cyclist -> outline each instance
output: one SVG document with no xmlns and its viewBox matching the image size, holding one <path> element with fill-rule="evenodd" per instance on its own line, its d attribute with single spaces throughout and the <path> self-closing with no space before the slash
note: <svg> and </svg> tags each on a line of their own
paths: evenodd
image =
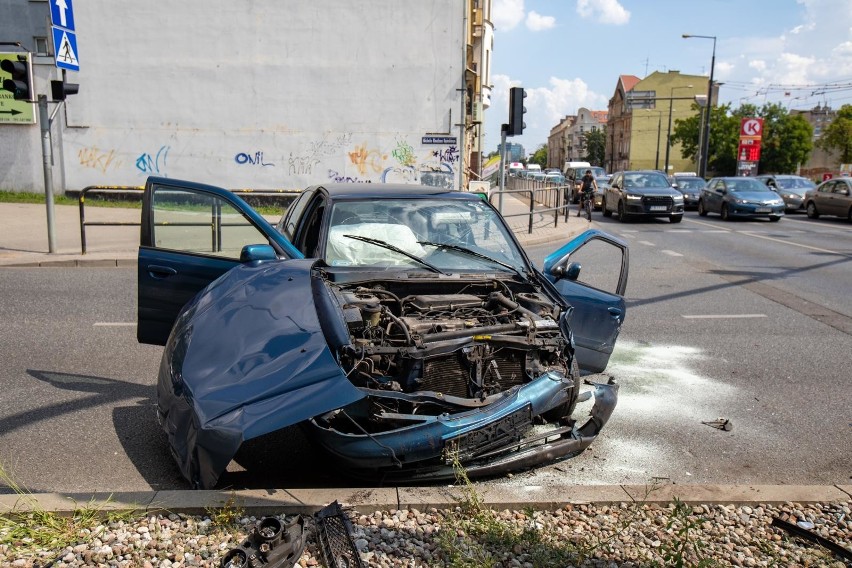
<svg viewBox="0 0 852 568">
<path fill-rule="evenodd" d="M 583 210 L 585 200 L 588 198 L 593 206 L 594 195 L 597 190 L 597 184 L 591 170 L 587 170 L 581 180 L 581 197 L 578 206 L 577 216 L 580 216 Z"/>
</svg>

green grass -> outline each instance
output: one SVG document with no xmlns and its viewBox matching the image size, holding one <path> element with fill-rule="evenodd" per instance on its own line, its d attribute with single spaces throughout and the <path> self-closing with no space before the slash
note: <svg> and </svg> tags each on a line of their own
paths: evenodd
<svg viewBox="0 0 852 568">
<path fill-rule="evenodd" d="M 131 520 L 136 515 L 136 511 L 106 511 L 91 502 L 82 506 L 76 506 L 70 515 L 61 515 L 41 509 L 28 491 L 20 486 L 0 463 L 0 484 L 5 485 L 19 496 L 20 509 L 0 515 L 0 545 L 7 549 L 7 554 L 24 558 L 37 557 L 48 565 L 53 563 L 49 557 L 52 552 L 54 559 L 67 547 L 84 542 L 91 542 L 100 537 L 105 529 L 103 519 L 108 523 Z"/>
</svg>

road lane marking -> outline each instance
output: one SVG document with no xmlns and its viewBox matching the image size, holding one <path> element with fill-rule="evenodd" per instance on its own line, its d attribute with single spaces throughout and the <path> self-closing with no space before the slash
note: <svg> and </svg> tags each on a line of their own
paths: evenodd
<svg viewBox="0 0 852 568">
<path fill-rule="evenodd" d="M 787 245 L 794 246 L 825 253 L 842 255 L 843 253 L 836 251 L 814 247 L 789 241 L 761 235 L 748 231 L 739 231 L 745 235 L 781 243 Z"/>
<path fill-rule="evenodd" d="M 653 243 L 648 241 L 639 241 L 640 244 L 643 244 L 649 246 L 657 246 Z"/>
<path fill-rule="evenodd" d="M 682 257 L 683 255 L 674 251 L 668 250 L 662 250 L 661 252 L 668 255 L 676 257 Z"/>
<path fill-rule="evenodd" d="M 688 319 L 728 319 L 757 318 L 763 318 L 767 317 L 766 314 L 709 314 L 707 315 L 682 315 L 683 318 Z"/>
<path fill-rule="evenodd" d="M 95 327 L 128 327 L 137 326 L 136 322 L 96 322 L 92 325 Z"/>
</svg>

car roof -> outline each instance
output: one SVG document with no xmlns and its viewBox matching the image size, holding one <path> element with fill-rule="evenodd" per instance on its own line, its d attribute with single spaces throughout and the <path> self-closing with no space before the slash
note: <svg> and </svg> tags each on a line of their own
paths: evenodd
<svg viewBox="0 0 852 568">
<path fill-rule="evenodd" d="M 349 198 L 358 199 L 369 198 L 373 199 L 396 198 L 433 197 L 479 200 L 482 198 L 477 194 L 473 193 L 456 191 L 438 187 L 413 184 L 391 183 L 328 183 L 311 186 L 306 190 L 323 190 L 331 197 L 335 199 L 345 199 Z"/>
</svg>

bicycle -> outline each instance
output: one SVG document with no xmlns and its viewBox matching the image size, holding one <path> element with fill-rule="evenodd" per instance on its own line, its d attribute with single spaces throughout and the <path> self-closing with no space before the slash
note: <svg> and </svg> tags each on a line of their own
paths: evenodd
<svg viewBox="0 0 852 568">
<path fill-rule="evenodd" d="M 586 216 L 588 221 L 590 222 L 592 217 L 593 199 L 593 195 L 591 192 L 587 192 L 583 191 L 581 194 L 581 199 L 582 203 L 581 206 L 585 211 Z"/>
</svg>

